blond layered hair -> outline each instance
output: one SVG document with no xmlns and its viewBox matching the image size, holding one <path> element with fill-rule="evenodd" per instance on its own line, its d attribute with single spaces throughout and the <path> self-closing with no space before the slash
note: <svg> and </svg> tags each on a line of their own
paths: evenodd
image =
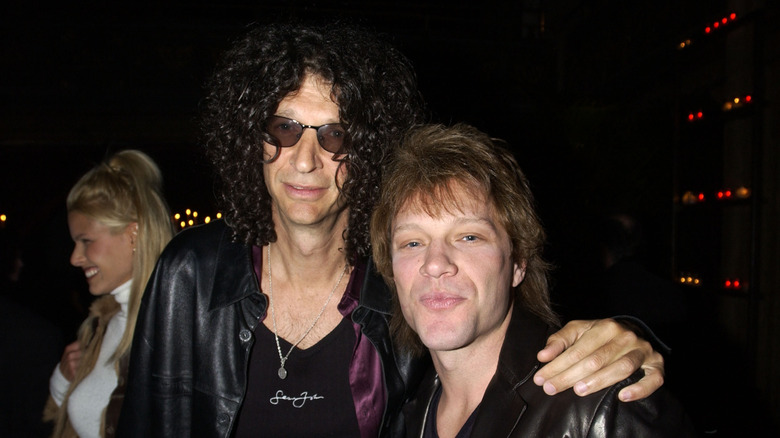
<svg viewBox="0 0 780 438">
<path fill-rule="evenodd" d="M 69 193 L 66 202 L 68 213 L 78 212 L 108 227 L 112 233 L 120 233 L 130 224 L 137 223 L 136 243 L 133 258 L 133 268 L 132 283 L 128 308 L 127 325 L 122 339 L 110 360 L 115 362 L 129 352 L 143 292 L 160 254 L 173 235 L 173 227 L 169 208 L 162 194 L 162 175 L 157 165 L 148 155 L 136 150 L 125 150 L 115 154 L 105 162 L 98 165 L 82 176 Z"/>
<path fill-rule="evenodd" d="M 464 200 L 455 196 L 452 189 L 456 183 L 467 190 L 473 199 L 482 199 L 489 202 L 498 223 L 506 230 L 511 242 L 513 261 L 526 269 L 524 280 L 513 290 L 513 302 L 524 307 L 550 324 L 557 325 L 559 320 L 551 309 L 548 287 L 549 264 L 541 257 L 545 241 L 545 233 L 535 210 L 535 202 L 527 180 L 512 154 L 489 136 L 468 125 L 459 124 L 451 127 L 440 125 L 427 125 L 413 128 L 396 150 L 385 171 L 382 187 L 382 193 L 372 217 L 371 238 L 375 263 L 378 270 L 393 291 L 394 301 L 391 328 L 394 338 L 402 347 L 416 353 L 424 352 L 424 347 L 417 336 L 404 320 L 397 297 L 393 275 L 391 253 L 392 225 L 396 215 L 405 207 L 418 208 L 434 217 L 444 212 L 456 212 L 462 209 Z"/>
</svg>

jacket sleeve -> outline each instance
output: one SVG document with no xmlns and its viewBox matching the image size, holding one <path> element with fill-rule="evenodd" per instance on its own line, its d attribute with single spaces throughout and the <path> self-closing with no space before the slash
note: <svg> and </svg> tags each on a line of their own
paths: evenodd
<svg viewBox="0 0 780 438">
<path fill-rule="evenodd" d="M 196 304 L 194 295 L 197 265 L 194 255 L 174 239 L 161 256 L 146 288 L 139 312 L 131 352 L 126 394 L 119 420 L 117 437 L 190 436 L 193 364 L 193 347 L 192 330 Z"/>
<path fill-rule="evenodd" d="M 603 393 L 603 397 L 594 415 L 587 434 L 588 437 L 646 437 L 650 438 L 679 437 L 696 437 L 692 422 L 677 399 L 663 387 L 644 399 L 632 402 L 620 402 L 616 394 L 623 388 L 641 378 L 641 371 L 637 371 L 634 376 L 612 387 Z"/>
</svg>

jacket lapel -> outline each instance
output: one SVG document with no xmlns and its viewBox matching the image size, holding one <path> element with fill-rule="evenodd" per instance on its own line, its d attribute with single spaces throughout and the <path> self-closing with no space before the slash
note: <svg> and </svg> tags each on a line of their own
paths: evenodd
<svg viewBox="0 0 780 438">
<path fill-rule="evenodd" d="M 478 411 L 473 430 L 480 430 L 480 436 L 501 437 L 510 436 L 528 407 L 527 401 L 521 396 L 520 388 L 526 384 L 534 385 L 531 380 L 539 365 L 535 354 L 544 347 L 548 330 L 547 325 L 529 314 L 516 303 L 504 343 L 499 358 L 499 362 L 496 373 L 488 386 Z"/>
</svg>

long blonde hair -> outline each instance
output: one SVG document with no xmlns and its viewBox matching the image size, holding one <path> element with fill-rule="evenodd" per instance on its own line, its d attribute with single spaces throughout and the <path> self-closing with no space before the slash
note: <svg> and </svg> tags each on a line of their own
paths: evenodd
<svg viewBox="0 0 780 438">
<path fill-rule="evenodd" d="M 81 177 L 68 194 L 66 203 L 68 212 L 78 212 L 109 227 L 112 233 L 120 232 L 133 222 L 138 223 L 135 251 L 133 257 L 133 272 L 126 327 L 122 338 L 110 361 L 117 360 L 129 352 L 143 292 L 157 260 L 164 247 L 173 236 L 173 228 L 169 208 L 162 194 L 162 175 L 157 165 L 148 155 L 136 150 L 124 150 L 115 154 L 105 162 L 95 167 Z"/>
</svg>

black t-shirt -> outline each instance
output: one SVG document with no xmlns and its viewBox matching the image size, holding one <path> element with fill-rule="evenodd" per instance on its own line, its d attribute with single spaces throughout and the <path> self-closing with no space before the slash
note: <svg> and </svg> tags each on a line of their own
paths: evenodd
<svg viewBox="0 0 780 438">
<path fill-rule="evenodd" d="M 239 415 L 235 437 L 360 437 L 349 380 L 349 366 L 356 340 L 353 325 L 344 318 L 334 330 L 312 347 L 302 350 L 295 348 L 286 361 L 287 378 L 283 380 L 278 377 L 280 361 L 273 333 L 262 323 L 255 330 L 256 339 L 250 358 L 247 393 Z M 289 351 L 291 344 L 280 337 L 279 341 L 283 356 Z"/>
</svg>

